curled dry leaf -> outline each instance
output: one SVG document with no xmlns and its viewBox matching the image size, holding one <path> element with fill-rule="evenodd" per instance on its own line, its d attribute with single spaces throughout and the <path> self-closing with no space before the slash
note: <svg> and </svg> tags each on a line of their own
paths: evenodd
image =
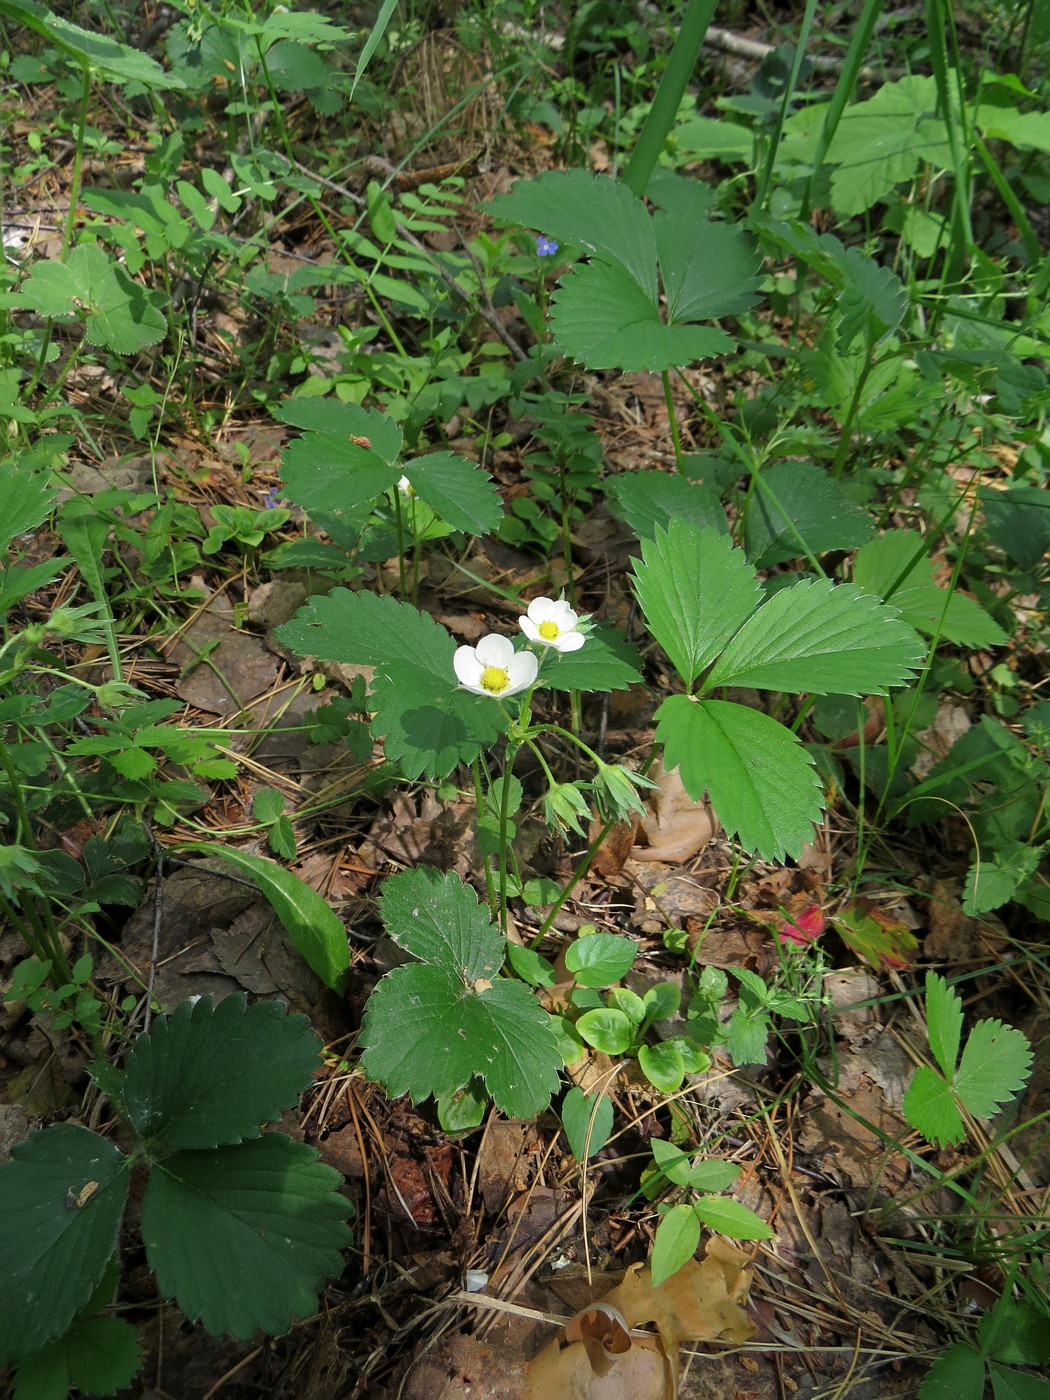
<svg viewBox="0 0 1050 1400">
<path fill-rule="evenodd" d="M 709 1240 L 703 1261 L 692 1259 L 658 1288 L 653 1288 L 650 1270 L 638 1264 L 629 1268 L 622 1282 L 597 1302 L 575 1314 L 562 1333 L 532 1360 L 527 1371 L 525 1400 L 676 1400 L 679 1378 L 678 1349 L 681 1342 L 723 1339 L 741 1344 L 757 1330 L 744 1309 L 752 1277 L 746 1255 L 718 1238 Z M 656 1326 L 656 1336 L 632 1336 L 632 1330 L 650 1322 Z"/>
<path fill-rule="evenodd" d="M 653 815 L 643 820 L 642 824 L 649 846 L 635 846 L 630 853 L 634 859 L 645 861 L 663 861 L 671 863 L 684 863 L 700 853 L 719 829 L 720 824 L 709 803 L 694 801 L 684 789 L 678 767 L 660 770 L 656 777 L 658 785 L 652 797 Z"/>
</svg>

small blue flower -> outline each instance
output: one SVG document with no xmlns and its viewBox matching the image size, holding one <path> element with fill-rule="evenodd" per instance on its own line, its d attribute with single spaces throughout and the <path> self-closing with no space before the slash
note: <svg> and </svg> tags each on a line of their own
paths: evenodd
<svg viewBox="0 0 1050 1400">
<path fill-rule="evenodd" d="M 265 496 L 261 507 L 266 510 L 270 510 L 278 508 L 280 499 L 278 487 L 274 487 Z"/>
<path fill-rule="evenodd" d="M 559 246 L 558 242 L 543 235 L 538 235 L 536 239 L 536 254 L 541 257 L 553 256 L 558 252 Z"/>
</svg>

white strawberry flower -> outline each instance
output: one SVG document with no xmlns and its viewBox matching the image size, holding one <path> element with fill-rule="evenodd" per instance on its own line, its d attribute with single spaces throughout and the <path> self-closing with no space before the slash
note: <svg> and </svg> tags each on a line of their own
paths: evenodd
<svg viewBox="0 0 1050 1400">
<path fill-rule="evenodd" d="M 519 625 L 529 640 L 562 652 L 572 652 L 581 648 L 586 640 L 584 632 L 579 629 L 580 618 L 567 601 L 540 597 L 531 602 L 525 616 L 519 619 Z"/>
<path fill-rule="evenodd" d="M 472 693 L 493 698 L 502 698 L 526 689 L 535 682 L 538 671 L 538 658 L 528 651 L 516 652 L 510 640 L 501 634 L 489 634 L 481 639 L 476 647 L 460 646 L 454 654 L 454 669 L 461 686 Z"/>
</svg>

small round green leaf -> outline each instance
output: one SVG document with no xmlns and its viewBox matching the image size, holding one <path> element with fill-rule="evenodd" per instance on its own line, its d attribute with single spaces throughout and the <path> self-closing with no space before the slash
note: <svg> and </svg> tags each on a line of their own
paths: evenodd
<svg viewBox="0 0 1050 1400">
<path fill-rule="evenodd" d="M 685 1069 L 682 1057 L 676 1046 L 669 1042 L 661 1042 L 654 1046 L 643 1045 L 638 1052 L 639 1064 L 646 1076 L 654 1087 L 665 1093 L 674 1093 L 684 1081 Z"/>
<path fill-rule="evenodd" d="M 586 1012 L 576 1023 L 576 1029 L 581 1037 L 594 1048 L 611 1055 L 624 1054 L 632 1044 L 635 1028 L 629 1018 L 620 1011 L 602 1008 Z"/>
</svg>

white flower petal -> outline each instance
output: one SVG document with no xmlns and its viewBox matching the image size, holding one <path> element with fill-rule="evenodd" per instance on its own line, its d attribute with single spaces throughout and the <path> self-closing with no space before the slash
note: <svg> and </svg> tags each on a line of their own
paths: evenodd
<svg viewBox="0 0 1050 1400">
<path fill-rule="evenodd" d="M 513 644 L 510 639 L 500 634 L 489 634 L 480 640 L 474 650 L 477 659 L 482 667 L 497 667 L 508 671 L 514 656 Z"/>
<path fill-rule="evenodd" d="M 455 673 L 461 684 L 468 688 L 476 690 L 479 685 L 482 672 L 484 668 L 478 659 L 474 648 L 465 645 L 460 647 L 456 650 L 453 660 Z"/>
<path fill-rule="evenodd" d="M 574 652 L 582 648 L 586 640 L 585 635 L 578 631 L 570 631 L 561 636 L 553 645 L 561 652 Z"/>
<path fill-rule="evenodd" d="M 536 622 L 527 616 L 524 616 L 519 619 L 519 626 L 529 640 L 535 642 L 542 642 Z"/>
<path fill-rule="evenodd" d="M 526 688 L 535 682 L 538 671 L 538 658 L 532 653 L 523 651 L 515 654 L 507 669 L 510 681 L 510 685 L 505 694 L 511 694 Z"/>
</svg>

